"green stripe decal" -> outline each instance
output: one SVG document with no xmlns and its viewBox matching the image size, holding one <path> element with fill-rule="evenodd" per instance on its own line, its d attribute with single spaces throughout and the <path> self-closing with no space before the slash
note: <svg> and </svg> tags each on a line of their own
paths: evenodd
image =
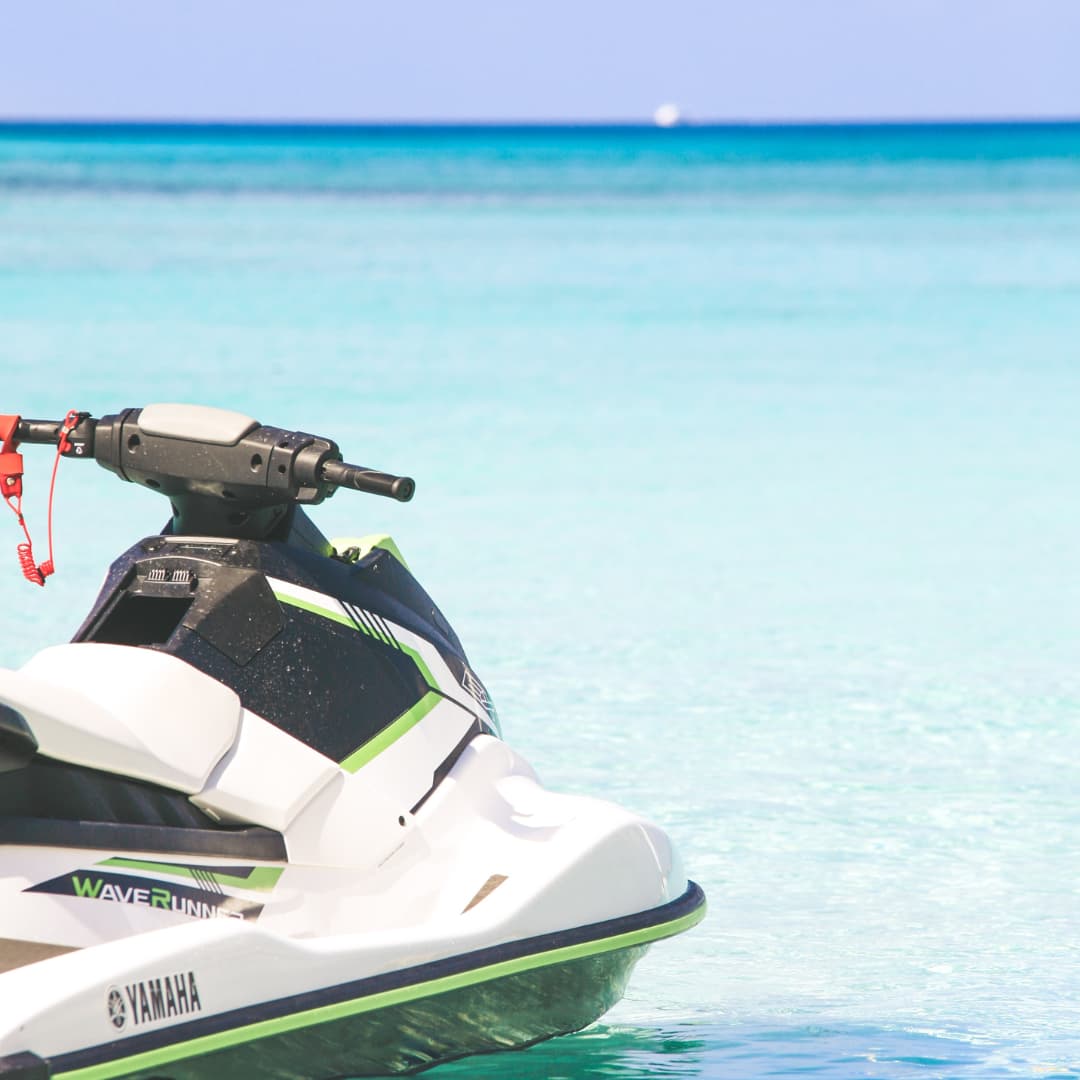
<svg viewBox="0 0 1080 1080">
<path fill-rule="evenodd" d="M 347 756 L 339 765 L 349 773 L 355 773 L 422 720 L 445 696 L 425 661 L 416 650 L 399 641 L 397 645 L 413 662 L 430 690 L 427 694 L 376 735 Z M 281 602 L 329 619 L 383 643 L 383 638 L 377 636 L 367 626 L 345 614 L 283 592 L 275 591 L 274 595 Z"/>
<path fill-rule="evenodd" d="M 384 640 L 362 623 L 358 623 L 348 615 L 288 594 L 275 591 L 274 595 L 279 601 L 331 620 L 381 642 Z M 426 662 L 415 649 L 399 641 L 398 646 L 416 665 L 428 687 L 439 691 L 439 685 L 430 670 Z"/>
<path fill-rule="evenodd" d="M 356 772 L 423 719 L 443 698 L 441 694 L 430 691 L 422 699 L 380 732 L 340 762 L 340 767 L 351 774 Z"/>
<path fill-rule="evenodd" d="M 585 958 L 605 952 L 642 945 L 688 930 L 704 918 L 706 906 L 703 901 L 696 909 L 675 920 L 593 941 L 554 949 L 387 991 L 352 1000 L 319 1007 L 221 1032 L 105 1063 L 54 1074 L 54 1080 L 105 1080 L 138 1069 L 156 1068 L 172 1062 L 229 1048 L 243 1043 L 357 1015 L 551 965 Z"/>
<path fill-rule="evenodd" d="M 352 619 L 343 613 L 334 611 L 330 609 L 293 596 L 286 593 L 274 591 L 274 595 L 279 601 L 337 622 L 352 629 L 360 629 Z M 369 631 L 365 628 L 360 631 L 367 633 L 371 636 Z"/>
<path fill-rule="evenodd" d="M 96 865 L 128 869 L 191 879 L 197 883 L 199 875 L 213 879 L 219 885 L 255 891 L 270 891 L 274 888 L 284 869 L 276 867 L 252 867 L 249 876 L 231 875 L 203 868 L 177 864 L 113 857 Z"/>
</svg>

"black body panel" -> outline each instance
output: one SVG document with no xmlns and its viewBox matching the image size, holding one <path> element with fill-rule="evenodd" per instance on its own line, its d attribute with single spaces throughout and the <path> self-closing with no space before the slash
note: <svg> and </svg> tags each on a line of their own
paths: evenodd
<svg viewBox="0 0 1080 1080">
<path fill-rule="evenodd" d="M 102 641 L 155 648 L 173 654 L 234 690 L 245 706 L 334 760 L 344 759 L 422 699 L 431 689 L 409 655 L 369 635 L 276 599 L 267 576 L 325 594 L 394 622 L 430 641 L 476 703 L 475 715 L 486 724 L 492 711 L 483 688 L 472 674 L 456 634 L 423 589 L 394 556 L 377 548 L 353 565 L 320 553 L 319 533 L 298 508 L 292 529 L 305 542 L 238 540 L 161 535 L 143 540 L 115 561 L 92 611 L 73 640 Z"/>
<path fill-rule="evenodd" d="M 180 828 L 217 828 L 216 822 L 196 807 L 183 793 L 116 774 L 38 757 L 23 768 L 5 775 L 0 788 L 0 817 L 27 817 L 71 821 L 153 825 Z"/>
<path fill-rule="evenodd" d="M 21 1053 L 0 1058 L 0 1077 L 4 1080 L 49 1080 L 50 1071 L 45 1061 L 36 1055 L 29 1053 Z"/>
<path fill-rule="evenodd" d="M 164 649 L 235 690 L 246 707 L 334 760 L 341 760 L 416 703 L 427 691 L 412 664 L 401 653 L 320 616 L 288 606 L 281 606 L 284 629 L 243 667 L 182 625 Z"/>
<path fill-rule="evenodd" d="M 428 624 L 444 636 L 455 651 L 463 656 L 464 650 L 456 634 L 429 595 L 407 569 L 388 551 L 376 547 L 356 563 L 352 570 L 352 576 L 364 582 L 370 587 L 390 597 L 414 613 L 424 624 Z"/>
<path fill-rule="evenodd" d="M 280 833 L 260 826 L 207 829 L 12 817 L 0 819 L 0 845 L 96 849 L 118 852 L 131 852 L 222 857 L 266 861 L 284 861 L 288 858 L 285 843 Z"/>
<path fill-rule="evenodd" d="M 38 744 L 24 716 L 12 707 L 0 703 L 0 774 L 22 768 L 32 759 L 36 752 Z"/>
<path fill-rule="evenodd" d="M 260 827 L 233 827 L 221 825 L 192 804 L 184 793 L 114 774 L 37 757 L 22 768 L 5 774 L 0 782 L 0 844 L 161 852 L 277 860 L 286 859 L 284 840 L 279 833 Z"/>
</svg>

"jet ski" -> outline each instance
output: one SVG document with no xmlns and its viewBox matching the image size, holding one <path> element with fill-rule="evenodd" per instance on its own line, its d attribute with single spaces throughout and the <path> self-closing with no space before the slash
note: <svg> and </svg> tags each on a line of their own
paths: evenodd
<svg viewBox="0 0 1080 1080">
<path fill-rule="evenodd" d="M 98 597 L 71 642 L 46 648 L 17 670 L 0 669 L 0 1077 L 9 1080 L 134 1078 L 287 1080 L 410 1073 L 463 1055 L 517 1048 L 589 1025 L 621 998 L 632 968 L 651 943 L 693 927 L 704 915 L 705 900 L 660 828 L 608 802 L 544 790 L 531 766 L 502 740 L 496 709 L 451 626 L 385 534 L 327 541 L 304 511 L 344 488 L 408 501 L 413 480 L 347 464 L 334 441 L 202 406 L 159 404 L 96 418 L 71 412 L 64 422 L 0 417 L 0 494 L 21 486 L 21 444 L 51 444 L 59 459 L 88 460 L 169 500 L 172 516 L 161 533 L 140 540 L 113 563 Z M 27 544 L 21 555 L 28 578 L 35 569 Z"/>
</svg>

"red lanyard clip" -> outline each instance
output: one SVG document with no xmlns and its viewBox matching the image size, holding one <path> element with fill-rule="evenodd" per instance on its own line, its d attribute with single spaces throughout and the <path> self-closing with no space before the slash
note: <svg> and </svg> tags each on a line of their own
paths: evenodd
<svg viewBox="0 0 1080 1080">
<path fill-rule="evenodd" d="M 17 415 L 0 415 L 0 495 L 6 500 L 21 497 L 22 491 L 23 457 L 17 450 L 18 442 L 15 434 L 21 417 Z"/>
</svg>

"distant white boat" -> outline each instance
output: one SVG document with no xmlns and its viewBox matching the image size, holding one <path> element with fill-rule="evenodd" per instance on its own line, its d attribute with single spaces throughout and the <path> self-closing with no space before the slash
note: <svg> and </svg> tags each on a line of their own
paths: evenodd
<svg viewBox="0 0 1080 1080">
<path fill-rule="evenodd" d="M 676 126 L 680 122 L 681 114 L 679 107 L 675 104 L 671 103 L 666 103 L 657 107 L 653 115 L 654 123 L 659 127 L 668 128 Z"/>
</svg>

